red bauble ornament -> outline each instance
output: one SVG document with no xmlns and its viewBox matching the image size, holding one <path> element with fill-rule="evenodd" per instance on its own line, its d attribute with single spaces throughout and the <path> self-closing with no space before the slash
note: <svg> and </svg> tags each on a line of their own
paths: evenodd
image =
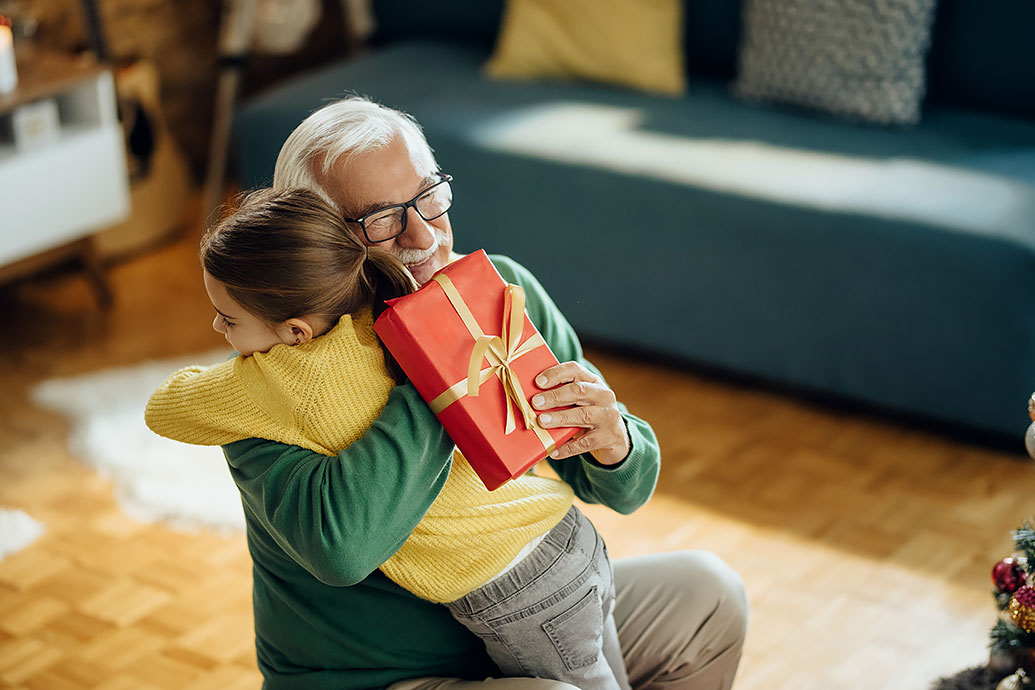
<svg viewBox="0 0 1035 690">
<path fill-rule="evenodd" d="M 992 568 L 992 580 L 998 592 L 1012 594 L 1026 583 L 1026 576 L 1024 570 L 1011 556 L 1003 559 Z"/>
</svg>

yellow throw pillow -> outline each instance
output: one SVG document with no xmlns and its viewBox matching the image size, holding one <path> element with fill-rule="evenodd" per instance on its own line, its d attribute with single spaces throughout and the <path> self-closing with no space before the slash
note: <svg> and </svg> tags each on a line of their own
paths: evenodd
<svg viewBox="0 0 1035 690">
<path fill-rule="evenodd" d="M 666 95 L 682 95 L 686 86 L 683 45 L 682 0 L 507 0 L 502 27 L 495 51 L 485 68 L 490 77 L 528 79 L 545 78 L 599 81 Z"/>
</svg>

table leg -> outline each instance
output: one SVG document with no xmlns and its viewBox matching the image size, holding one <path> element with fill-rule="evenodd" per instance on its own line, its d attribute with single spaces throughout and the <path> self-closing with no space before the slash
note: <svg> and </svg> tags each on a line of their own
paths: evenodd
<svg viewBox="0 0 1035 690">
<path fill-rule="evenodd" d="M 86 276 L 94 291 L 99 305 L 104 310 L 110 309 L 114 302 L 114 297 L 110 282 L 105 270 L 100 261 L 92 238 L 88 237 L 79 241 L 78 255 Z"/>
</svg>

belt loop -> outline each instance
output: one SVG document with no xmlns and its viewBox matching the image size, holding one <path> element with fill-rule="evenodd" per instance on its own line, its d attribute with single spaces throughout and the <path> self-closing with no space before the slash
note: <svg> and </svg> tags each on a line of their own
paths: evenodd
<svg viewBox="0 0 1035 690">
<path fill-rule="evenodd" d="M 555 526 L 547 532 L 543 540 L 548 542 L 557 547 L 564 550 L 569 550 L 571 542 L 577 530 L 579 512 L 573 505 L 569 510 Z"/>
</svg>

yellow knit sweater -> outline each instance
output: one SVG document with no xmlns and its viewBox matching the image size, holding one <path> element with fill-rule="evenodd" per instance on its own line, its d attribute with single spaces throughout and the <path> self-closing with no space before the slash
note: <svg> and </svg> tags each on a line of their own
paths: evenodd
<svg viewBox="0 0 1035 690">
<path fill-rule="evenodd" d="M 332 456 L 358 439 L 379 415 L 394 384 L 385 371 L 382 351 L 373 329 L 371 313 L 368 309 L 353 318 L 346 314 L 330 332 L 300 346 L 277 345 L 265 353 L 237 357 L 210 368 L 188 367 L 173 374 L 150 398 L 145 414 L 148 426 L 161 436 L 196 445 L 220 445 L 247 438 L 264 438 Z M 556 525 L 572 504 L 573 493 L 568 484 L 528 473 L 489 493 L 461 453 L 455 450 L 451 472 L 441 492 L 405 543 L 381 568 L 389 578 L 420 597 L 439 603 L 456 600 L 491 579 L 513 560 L 524 546 Z"/>
</svg>

